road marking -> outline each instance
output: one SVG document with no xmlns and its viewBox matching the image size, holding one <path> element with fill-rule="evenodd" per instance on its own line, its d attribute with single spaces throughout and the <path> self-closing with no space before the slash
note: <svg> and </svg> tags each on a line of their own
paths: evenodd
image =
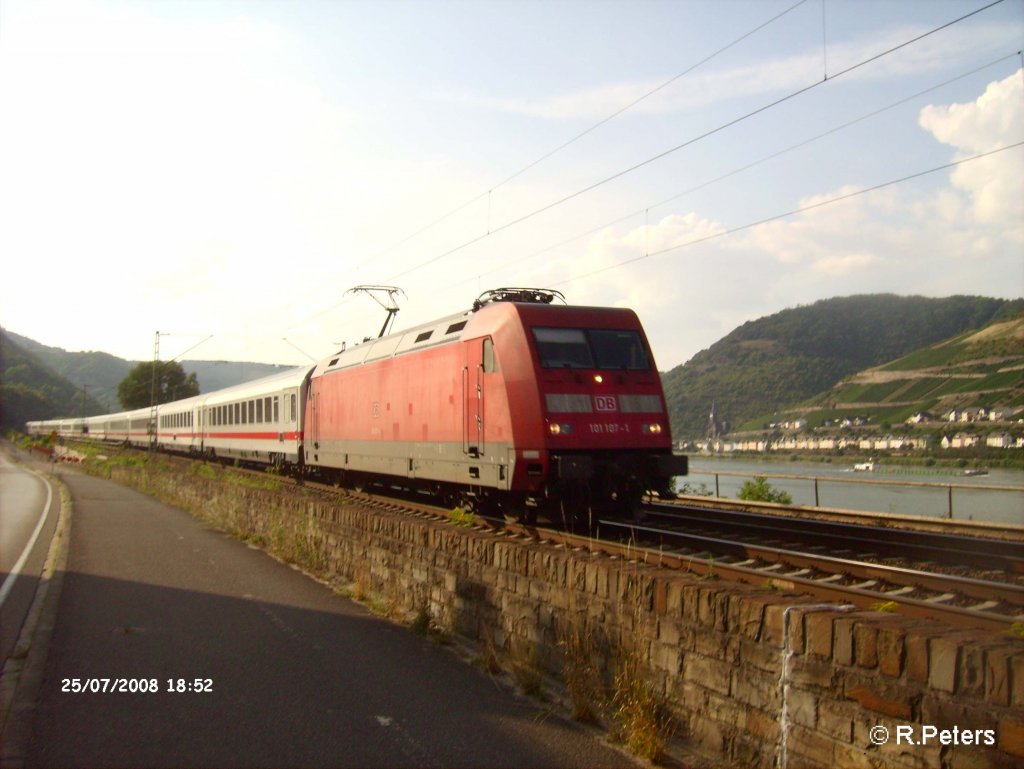
<svg viewBox="0 0 1024 769">
<path fill-rule="evenodd" d="M 31 537 L 16 563 L 0 588 L 0 607 L 2 607 L 23 567 L 41 532 L 47 519 L 52 504 L 52 486 L 46 479 L 33 472 L 45 485 L 47 490 L 47 499 L 40 519 Z"/>
</svg>

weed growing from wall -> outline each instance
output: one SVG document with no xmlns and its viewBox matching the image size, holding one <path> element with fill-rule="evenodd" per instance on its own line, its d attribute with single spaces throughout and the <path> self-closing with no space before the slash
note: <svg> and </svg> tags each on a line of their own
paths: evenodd
<svg viewBox="0 0 1024 769">
<path fill-rule="evenodd" d="M 598 724 L 600 720 L 599 715 L 604 697 L 600 671 L 593 661 L 594 652 L 591 635 L 574 624 L 566 633 L 564 639 L 558 644 L 564 655 L 562 675 L 570 699 L 573 718 L 584 723 Z"/>
<path fill-rule="evenodd" d="M 449 520 L 453 525 L 465 528 L 471 528 L 475 523 L 475 514 L 471 512 L 467 511 L 460 507 L 455 507 L 449 514 Z"/>
<path fill-rule="evenodd" d="M 614 680 L 611 701 L 612 717 L 620 739 L 636 754 L 651 761 L 656 761 L 664 755 L 665 749 L 674 731 L 674 721 L 666 703 L 643 673 L 640 657 L 635 653 L 627 653 L 620 661 Z"/>
</svg>

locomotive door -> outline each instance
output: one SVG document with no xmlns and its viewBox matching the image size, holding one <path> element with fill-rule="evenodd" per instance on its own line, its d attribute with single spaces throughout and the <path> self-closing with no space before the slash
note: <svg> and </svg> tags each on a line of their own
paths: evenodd
<svg viewBox="0 0 1024 769">
<path fill-rule="evenodd" d="M 463 372 L 463 397 L 464 403 L 463 452 L 471 457 L 480 457 L 484 450 L 484 376 L 488 355 L 493 356 L 493 350 L 491 338 L 470 340 L 467 346 L 467 360 Z"/>
<path fill-rule="evenodd" d="M 319 416 L 317 406 L 317 401 L 316 382 L 311 382 L 307 392 L 306 421 L 306 426 L 305 445 L 307 446 L 311 443 L 314 450 L 314 454 L 313 458 L 314 462 L 319 461 L 318 453 L 319 445 Z M 309 464 L 309 459 L 307 455 L 303 459 L 306 464 Z M 304 454 L 308 453 L 308 449 L 304 449 Z M 298 416 L 293 413 L 293 417 Z"/>
</svg>

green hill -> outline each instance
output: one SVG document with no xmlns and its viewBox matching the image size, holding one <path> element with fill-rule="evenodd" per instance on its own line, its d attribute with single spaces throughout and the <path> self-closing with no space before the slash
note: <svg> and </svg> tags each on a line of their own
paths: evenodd
<svg viewBox="0 0 1024 769">
<path fill-rule="evenodd" d="M 57 373 L 31 353 L 12 341 L 7 333 L 0 329 L 0 425 L 4 429 L 13 428 L 22 430 L 26 421 L 53 417 L 59 415 L 90 415 L 102 413 L 106 410 L 98 401 Z"/>
<path fill-rule="evenodd" d="M 916 414 L 928 413 L 937 419 L 953 410 L 1000 407 L 1016 410 L 1024 405 L 1024 312 L 1013 318 L 997 320 L 980 330 L 973 330 L 919 350 L 888 363 L 856 373 L 805 404 L 790 410 L 792 414 L 806 417 L 811 427 L 853 416 L 867 416 L 876 424 L 901 422 Z"/>
<path fill-rule="evenodd" d="M 120 410 L 116 394 L 118 384 L 135 364 L 103 352 L 70 352 L 61 348 L 46 346 L 26 337 L 6 331 L 9 340 L 80 391 L 85 391 L 103 406 L 93 414 Z M 73 412 L 61 412 L 53 417 Z"/>
<path fill-rule="evenodd" d="M 721 419 L 734 429 L 752 420 L 795 406 L 830 390 L 838 382 L 862 370 L 882 365 L 1023 311 L 1024 301 L 962 296 L 937 299 L 884 294 L 851 296 L 824 300 L 746 323 L 684 364 L 662 375 L 675 438 L 700 438 L 706 434 L 708 417 L 714 403 Z"/>
<path fill-rule="evenodd" d="M 61 348 L 43 345 L 26 337 L 3 330 L 0 339 L 0 404 L 3 414 L 3 427 L 21 428 L 26 420 L 100 414 L 122 410 L 117 398 L 117 386 L 137 363 L 101 352 L 70 352 Z M 196 373 L 201 392 L 209 392 L 263 377 L 291 367 L 264 363 L 211 361 L 182 361 L 186 374 Z"/>
</svg>

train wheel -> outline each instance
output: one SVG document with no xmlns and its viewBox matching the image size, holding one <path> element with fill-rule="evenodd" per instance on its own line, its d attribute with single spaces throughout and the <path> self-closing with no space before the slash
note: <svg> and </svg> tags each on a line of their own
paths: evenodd
<svg viewBox="0 0 1024 769">
<path fill-rule="evenodd" d="M 527 505 L 525 496 L 520 494 L 508 494 L 502 500 L 501 506 L 503 515 L 506 521 L 510 523 L 519 523 L 529 525 L 535 525 L 537 518 L 537 511 L 536 507 L 531 507 Z"/>
<path fill-rule="evenodd" d="M 625 491 L 621 493 L 617 501 L 617 511 L 623 520 L 631 521 L 634 523 L 640 523 L 645 519 L 646 515 L 643 509 L 643 500 L 644 494 L 642 486 L 632 481 Z"/>
<path fill-rule="evenodd" d="M 596 523 L 594 518 L 589 489 L 564 490 L 558 501 L 558 517 L 565 531 L 569 533 L 583 533 L 592 531 Z"/>
</svg>

